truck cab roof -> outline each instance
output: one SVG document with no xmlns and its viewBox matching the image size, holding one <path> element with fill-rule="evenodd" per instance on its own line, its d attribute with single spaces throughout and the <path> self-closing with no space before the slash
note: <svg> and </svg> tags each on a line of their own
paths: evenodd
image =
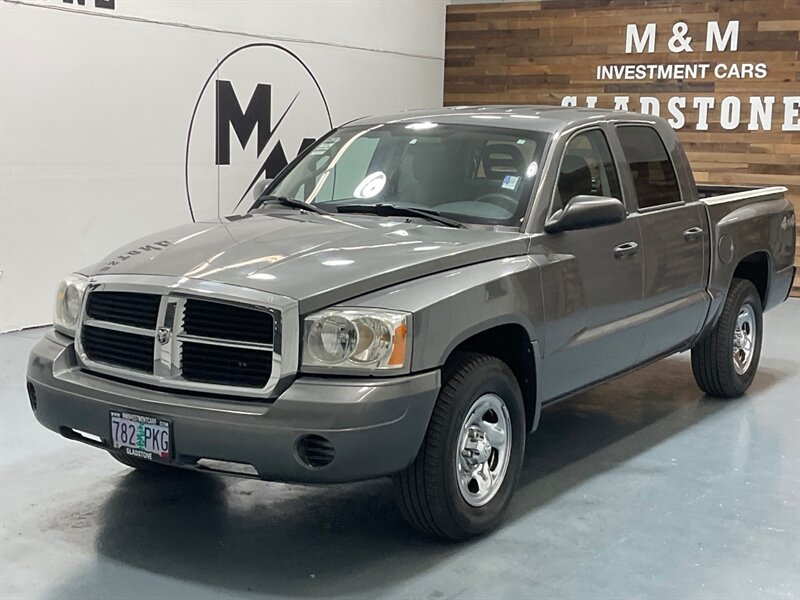
<svg viewBox="0 0 800 600">
<path fill-rule="evenodd" d="M 425 109 L 416 109 L 389 115 L 368 116 L 351 121 L 345 125 L 369 126 L 387 123 L 410 122 L 433 120 L 448 124 L 480 125 L 555 133 L 579 125 L 612 120 L 616 122 L 625 121 L 664 123 L 664 120 L 652 115 L 603 109 L 536 105 L 491 105 L 487 106 L 459 106 Z"/>
</svg>

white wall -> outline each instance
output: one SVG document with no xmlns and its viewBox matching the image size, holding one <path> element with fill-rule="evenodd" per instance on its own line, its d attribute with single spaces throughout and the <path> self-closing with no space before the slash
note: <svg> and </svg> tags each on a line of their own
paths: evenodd
<svg viewBox="0 0 800 600">
<path fill-rule="evenodd" d="M 324 105 L 312 79 L 298 61 L 282 50 L 261 46 L 240 51 L 213 72 L 216 65 L 233 50 L 252 43 L 276 43 L 297 55 L 316 79 L 326 99 L 334 126 L 359 116 L 422 106 L 442 106 L 444 0 L 365 1 L 141 0 L 73 0 L 0 0 L 0 317 L 0 332 L 50 321 L 55 284 L 63 275 L 96 261 L 125 242 L 190 220 L 184 174 L 190 118 L 197 102 L 197 113 L 188 152 L 189 187 L 196 219 L 206 219 L 229 213 L 279 140 L 291 160 L 303 138 L 320 136 L 328 127 Z M 272 128 L 296 95 L 291 111 L 260 156 L 256 151 L 257 130 L 243 148 L 232 128 L 230 135 L 230 165 L 215 165 L 215 80 L 231 81 L 243 111 L 259 83 L 272 85 Z M 203 83 L 212 76 L 207 92 L 198 100 Z"/>
<path fill-rule="evenodd" d="M 519 3 L 521 0 L 446 0 L 446 4 L 450 5 L 465 4 L 483 4 L 506 3 Z M 540 0 L 544 2 L 552 0 L 550 0 Z"/>
</svg>

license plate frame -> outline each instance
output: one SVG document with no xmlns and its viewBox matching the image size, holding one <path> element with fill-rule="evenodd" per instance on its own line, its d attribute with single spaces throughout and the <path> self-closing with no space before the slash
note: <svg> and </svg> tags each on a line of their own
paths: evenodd
<svg viewBox="0 0 800 600">
<path fill-rule="evenodd" d="M 148 414 L 125 410 L 109 410 L 109 440 L 113 451 L 122 453 L 130 457 L 161 463 L 171 463 L 174 455 L 174 441 L 172 421 L 156 415 Z M 164 431 L 166 431 L 166 445 L 164 442 Z M 126 429 L 122 431 L 123 423 Z"/>
</svg>

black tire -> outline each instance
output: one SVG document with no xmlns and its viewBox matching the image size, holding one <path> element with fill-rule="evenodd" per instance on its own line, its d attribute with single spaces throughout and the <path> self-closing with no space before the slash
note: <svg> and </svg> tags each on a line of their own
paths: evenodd
<svg viewBox="0 0 800 600">
<path fill-rule="evenodd" d="M 161 474 L 174 474 L 183 470 L 177 467 L 170 465 L 133 457 L 121 453 L 113 452 L 109 452 L 112 458 L 127 466 L 146 473 Z"/>
<path fill-rule="evenodd" d="M 503 518 L 517 485 L 524 455 L 525 437 L 525 412 L 522 394 L 514 374 L 505 363 L 494 357 L 473 353 L 458 354 L 444 367 L 443 382 L 422 446 L 416 459 L 406 470 L 395 475 L 394 480 L 397 500 L 404 517 L 417 529 L 436 536 L 454 540 L 462 540 L 484 534 L 496 528 Z M 493 496 L 483 506 L 473 506 L 466 501 L 459 488 L 456 465 L 461 427 L 474 403 L 485 394 L 494 394 L 505 404 L 510 422 L 511 442 L 505 475 Z"/>
<path fill-rule="evenodd" d="M 748 280 L 734 279 L 731 284 L 720 316 L 712 331 L 696 344 L 691 350 L 692 367 L 695 379 L 699 387 L 708 395 L 723 398 L 735 398 L 741 396 L 751 384 L 758 367 L 763 337 L 762 308 L 760 297 L 754 285 Z M 737 372 L 733 354 L 734 338 L 738 314 L 747 305 L 753 308 L 755 328 L 752 358 L 743 373 Z"/>
</svg>

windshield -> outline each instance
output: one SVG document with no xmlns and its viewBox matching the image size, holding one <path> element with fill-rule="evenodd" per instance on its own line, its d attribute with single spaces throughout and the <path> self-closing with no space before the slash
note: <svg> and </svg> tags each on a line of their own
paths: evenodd
<svg viewBox="0 0 800 600">
<path fill-rule="evenodd" d="M 388 204 L 398 207 L 423 209 L 464 222 L 497 225 L 519 225 L 525 214 L 538 173 L 543 148 L 548 138 L 546 133 L 477 126 L 419 122 L 385 124 L 368 127 L 343 127 L 324 138 L 269 189 L 269 195 L 295 198 L 336 213 L 340 206 Z"/>
</svg>

